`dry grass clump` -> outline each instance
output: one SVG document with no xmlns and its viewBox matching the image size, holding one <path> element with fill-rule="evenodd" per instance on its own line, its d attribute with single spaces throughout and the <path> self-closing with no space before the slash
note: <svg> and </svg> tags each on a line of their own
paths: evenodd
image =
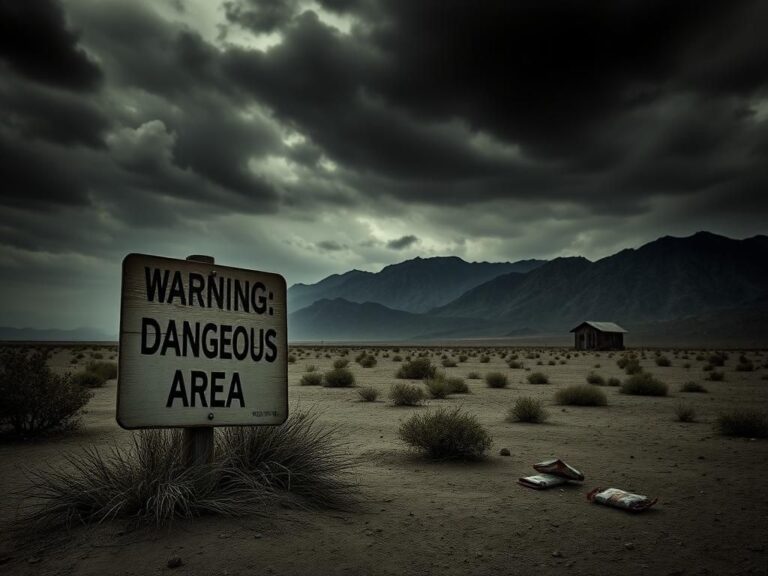
<svg viewBox="0 0 768 576">
<path fill-rule="evenodd" d="M 549 380 L 548 376 L 541 372 L 531 372 L 527 377 L 527 381 L 531 384 L 548 384 Z"/>
<path fill-rule="evenodd" d="M 696 393 L 708 393 L 707 389 L 702 385 L 692 381 L 690 381 L 683 384 L 680 389 L 681 392 Z"/>
<path fill-rule="evenodd" d="M 516 400 L 514 405 L 508 410 L 507 420 L 511 422 L 538 423 L 544 423 L 548 418 L 549 414 L 544 408 L 543 401 L 530 397 L 521 397 Z"/>
<path fill-rule="evenodd" d="M 446 383 L 450 389 L 450 393 L 462 394 L 466 394 L 470 393 L 469 387 L 466 383 L 463 378 L 459 377 L 446 377 Z"/>
<path fill-rule="evenodd" d="M 491 388 L 505 388 L 509 385 L 508 377 L 504 374 L 500 372 L 490 372 L 485 375 L 485 381 L 487 386 Z"/>
<path fill-rule="evenodd" d="M 606 385 L 605 379 L 601 375 L 591 372 L 586 376 L 586 381 L 591 384 L 596 385 L 602 386 Z"/>
<path fill-rule="evenodd" d="M 377 363 L 377 359 L 374 355 L 368 354 L 364 352 L 356 358 L 356 362 L 363 368 L 370 368 L 375 367 Z"/>
<path fill-rule="evenodd" d="M 103 450 L 91 448 L 67 457 L 68 466 L 53 468 L 35 474 L 27 495 L 33 503 L 23 520 L 36 528 L 54 529 L 79 524 L 98 523 L 116 518 L 128 519 L 136 524 L 165 525 L 179 518 L 190 518 L 208 514 L 235 516 L 267 513 L 270 506 L 278 502 L 306 507 L 350 508 L 356 499 L 357 487 L 350 477 L 353 462 L 337 438 L 336 428 L 319 427 L 315 413 L 296 412 L 281 426 L 223 428 L 217 433 L 214 464 L 186 469 L 182 460 L 181 431 L 153 430 L 134 434 L 130 446 Z"/>
<path fill-rule="evenodd" d="M 412 416 L 401 425 L 398 433 L 401 440 L 420 451 L 428 458 L 442 460 L 464 459 L 469 460 L 481 458 L 492 443 L 492 437 L 477 420 L 476 416 L 463 412 L 460 407 L 450 409 L 442 409 Z"/>
<path fill-rule="evenodd" d="M 421 380 L 434 377 L 436 373 L 436 368 L 428 358 L 417 358 L 401 365 L 396 374 L 396 377 L 400 379 L 408 379 Z"/>
<path fill-rule="evenodd" d="M 427 396 L 421 388 L 415 385 L 404 383 L 394 383 L 390 390 L 389 397 L 394 406 L 417 406 L 423 404 Z"/>
<path fill-rule="evenodd" d="M 446 399 L 453 391 L 450 385 L 443 374 L 436 374 L 435 377 L 426 379 L 424 381 L 427 392 L 432 399 Z"/>
<path fill-rule="evenodd" d="M 621 383 L 620 379 L 615 377 L 611 377 L 607 379 L 606 385 L 612 387 L 618 387 L 622 384 Z"/>
<path fill-rule="evenodd" d="M 321 374 L 314 372 L 310 372 L 303 374 L 300 380 L 300 386 L 321 386 L 323 383 L 323 377 Z"/>
<path fill-rule="evenodd" d="M 83 388 L 95 388 L 102 387 L 106 381 L 98 374 L 88 371 L 81 372 L 78 372 L 71 376 L 73 383 Z"/>
<path fill-rule="evenodd" d="M 323 386 L 335 388 L 344 387 L 355 387 L 355 379 L 353 374 L 348 368 L 338 368 L 326 372 L 323 377 Z"/>
<path fill-rule="evenodd" d="M 117 378 L 117 365 L 112 362 L 96 362 L 92 361 L 87 363 L 85 368 L 87 372 L 90 372 L 97 375 L 105 381 Z"/>
<path fill-rule="evenodd" d="M 666 396 L 668 391 L 667 384 L 659 380 L 649 373 L 641 372 L 626 379 L 622 384 L 620 388 L 621 393 L 630 395 L 653 396 Z"/>
<path fill-rule="evenodd" d="M 557 391 L 554 398 L 556 403 L 560 405 L 583 406 L 607 406 L 607 398 L 604 392 L 600 388 L 589 385 L 573 385 Z"/>
<path fill-rule="evenodd" d="M 655 362 L 657 366 L 662 367 L 670 367 L 671 363 L 670 359 L 666 356 L 662 355 L 656 357 Z"/>
<path fill-rule="evenodd" d="M 466 378 L 470 380 L 477 380 L 481 379 L 481 377 L 480 373 L 473 371 L 467 374 Z"/>
<path fill-rule="evenodd" d="M 675 416 L 677 421 L 685 423 L 691 423 L 696 421 L 696 414 L 695 409 L 691 406 L 683 403 L 679 403 L 675 408 Z"/>
<path fill-rule="evenodd" d="M 724 372 L 715 370 L 710 370 L 707 375 L 706 379 L 710 381 L 723 381 L 725 378 Z"/>
<path fill-rule="evenodd" d="M 716 425 L 720 434 L 727 436 L 731 436 L 753 438 L 764 438 L 768 437 L 768 414 L 756 409 L 747 408 L 745 409 L 737 409 L 730 412 L 721 414 L 718 418 Z"/>
<path fill-rule="evenodd" d="M 373 387 L 369 386 L 358 389 L 358 394 L 361 402 L 372 402 L 376 401 L 379 395 L 379 390 Z"/>
<path fill-rule="evenodd" d="M 347 367 L 349 363 L 349 360 L 345 358 L 339 358 L 333 361 L 333 368 L 336 369 L 342 369 Z"/>
</svg>

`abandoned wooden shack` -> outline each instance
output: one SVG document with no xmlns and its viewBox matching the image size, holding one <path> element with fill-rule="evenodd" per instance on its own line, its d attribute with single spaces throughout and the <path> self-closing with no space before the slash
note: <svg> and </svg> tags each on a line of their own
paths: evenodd
<svg viewBox="0 0 768 576">
<path fill-rule="evenodd" d="M 584 321 L 569 332 L 575 333 L 575 346 L 576 350 L 624 350 L 623 336 L 627 331 L 615 323 L 609 322 Z"/>
</svg>

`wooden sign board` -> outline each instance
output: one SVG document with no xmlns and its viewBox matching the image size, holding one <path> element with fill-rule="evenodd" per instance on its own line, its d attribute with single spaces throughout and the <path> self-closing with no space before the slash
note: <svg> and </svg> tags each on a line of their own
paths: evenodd
<svg viewBox="0 0 768 576">
<path fill-rule="evenodd" d="M 287 330 L 286 283 L 281 275 L 199 262 L 130 254 L 123 261 L 119 355 L 117 421 L 123 428 L 192 427 L 281 424 L 287 419 Z"/>
</svg>

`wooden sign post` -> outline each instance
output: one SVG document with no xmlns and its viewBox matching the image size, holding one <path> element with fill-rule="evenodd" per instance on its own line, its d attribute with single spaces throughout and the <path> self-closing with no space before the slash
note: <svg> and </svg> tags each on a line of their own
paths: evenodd
<svg viewBox="0 0 768 576">
<path fill-rule="evenodd" d="M 184 458 L 190 465 L 210 462 L 213 456 L 213 426 L 280 425 L 288 416 L 287 389 L 287 320 L 285 279 L 277 274 L 219 266 L 208 256 L 190 256 L 186 261 L 130 253 L 123 261 L 118 384 L 117 421 L 125 429 L 182 427 L 184 431 Z"/>
</svg>

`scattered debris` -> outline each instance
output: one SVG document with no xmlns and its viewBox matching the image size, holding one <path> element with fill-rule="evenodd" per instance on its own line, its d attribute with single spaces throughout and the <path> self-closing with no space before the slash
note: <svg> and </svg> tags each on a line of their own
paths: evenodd
<svg viewBox="0 0 768 576">
<path fill-rule="evenodd" d="M 524 486 L 536 489 L 547 489 L 574 481 L 583 481 L 584 477 L 583 473 L 559 459 L 550 459 L 534 464 L 533 468 L 541 474 L 519 478 L 518 483 Z"/>
<path fill-rule="evenodd" d="M 657 498 L 651 499 L 645 496 L 631 493 L 615 488 L 596 488 L 587 494 L 587 499 L 591 502 L 597 503 L 620 508 L 634 512 L 639 512 L 648 509 L 657 502 Z"/>
<path fill-rule="evenodd" d="M 548 474 L 541 474 L 539 475 L 535 475 L 519 478 L 518 483 L 527 487 L 541 490 L 550 488 L 564 484 L 569 481 L 564 478 Z"/>
</svg>

